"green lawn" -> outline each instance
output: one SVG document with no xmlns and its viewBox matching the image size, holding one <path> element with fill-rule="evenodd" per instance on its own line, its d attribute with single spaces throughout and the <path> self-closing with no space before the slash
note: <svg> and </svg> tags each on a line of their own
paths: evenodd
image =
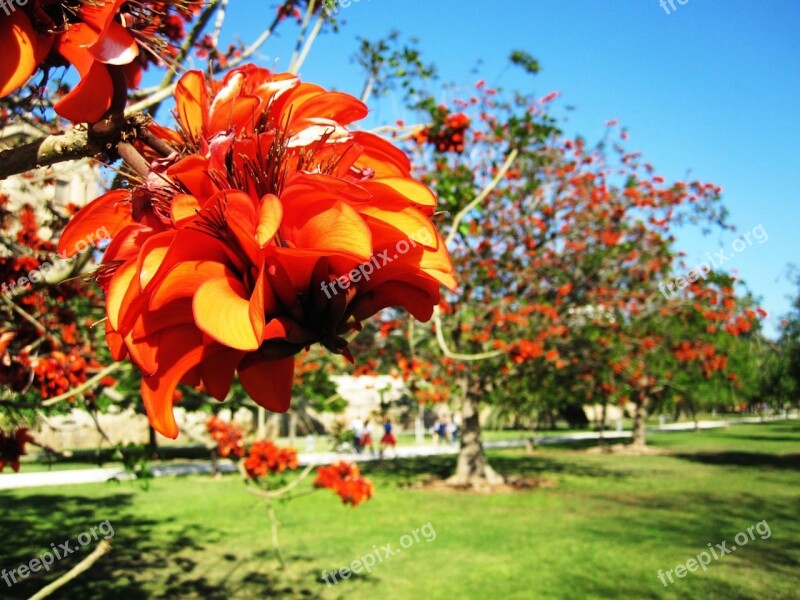
<svg viewBox="0 0 800 600">
<path fill-rule="evenodd" d="M 131 482 L 4 492 L 0 531 L 5 541 L 0 550 L 0 567 L 10 570 L 108 518 L 115 531 L 113 552 L 54 597 L 81 598 L 361 598 L 800 598 L 800 422 L 734 426 L 723 430 L 652 435 L 650 441 L 670 455 L 631 457 L 543 447 L 530 456 L 518 450 L 492 453 L 492 462 L 502 473 L 542 477 L 552 486 L 493 496 L 421 490 L 409 485 L 431 473 L 447 474 L 455 457 L 444 456 L 365 466 L 377 486 L 374 500 L 355 509 L 343 506 L 330 492 L 318 492 L 278 507 L 283 547 L 290 568 L 281 573 L 270 549 L 270 535 L 264 507 L 258 499 L 244 492 L 236 476 L 217 480 L 199 477 L 154 480 L 147 492 Z M 766 519 L 772 535 L 764 540 L 758 535 L 742 547 L 665 588 L 658 579 L 657 570 L 669 570 L 717 544 L 736 545 L 733 536 Z M 429 523 L 417 542 L 377 564 L 370 575 L 360 574 L 329 588 L 321 579 L 322 570 L 335 570 L 387 544 L 397 550 L 401 537 Z M 77 553 L 58 563 L 50 574 L 40 573 L 8 590 L 0 579 L 1 598 L 24 598 L 78 562 Z"/>
</svg>

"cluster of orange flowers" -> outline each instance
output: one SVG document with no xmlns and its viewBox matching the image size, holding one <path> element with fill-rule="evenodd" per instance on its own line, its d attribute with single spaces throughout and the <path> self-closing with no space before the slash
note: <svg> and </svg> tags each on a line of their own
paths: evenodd
<svg viewBox="0 0 800 600">
<path fill-rule="evenodd" d="M 50 398 L 60 395 L 81 384 L 87 380 L 87 371 L 88 367 L 99 368 L 99 364 L 94 361 L 90 364 L 80 353 L 78 349 L 73 349 L 69 354 L 59 351 L 55 351 L 44 357 L 31 359 L 30 363 L 34 376 L 34 383 L 38 388 L 43 398 Z"/>
<path fill-rule="evenodd" d="M 177 47 L 185 36 L 184 25 L 202 7 L 202 0 L 138 1 L 114 0 L 30 0 L 26 2 L 11 2 L 7 5 L 14 9 L 0 19 L 0 91 L 0 97 L 7 96 L 25 84 L 39 68 L 73 65 L 80 75 L 80 82 L 53 107 L 61 116 L 75 122 L 97 122 L 116 102 L 119 112 L 124 106 L 128 89 L 137 87 L 145 67 L 151 62 L 162 62 L 177 55 Z"/>
<path fill-rule="evenodd" d="M 254 443 L 250 448 L 248 455 L 244 462 L 244 466 L 249 477 L 255 479 L 287 470 L 297 469 L 298 463 L 297 451 L 293 448 L 282 448 L 267 440 L 263 440 Z"/>
<path fill-rule="evenodd" d="M 363 501 L 370 499 L 374 494 L 374 489 L 371 481 L 361 476 L 358 466 L 354 463 L 343 461 L 338 461 L 328 466 L 323 466 L 318 468 L 314 487 L 332 490 L 339 495 L 344 503 L 356 506 Z"/>
<path fill-rule="evenodd" d="M 29 442 L 33 442 L 34 438 L 29 434 L 27 428 L 20 428 L 13 433 L 9 432 L 8 434 L 0 430 L 0 472 L 2 472 L 6 465 L 10 465 L 15 472 L 19 472 L 19 460 L 21 456 L 26 454 L 25 444 Z"/>
<path fill-rule="evenodd" d="M 444 117 L 444 122 L 435 124 L 420 131 L 414 134 L 413 139 L 420 144 L 429 144 L 435 147 L 439 152 L 455 152 L 460 153 L 464 151 L 465 135 L 470 123 L 470 119 L 465 113 L 451 113 Z"/>
<path fill-rule="evenodd" d="M 221 457 L 228 457 L 232 455 L 240 457 L 244 456 L 243 432 L 241 428 L 233 423 L 229 423 L 220 419 L 213 415 L 207 420 L 206 425 L 208 432 L 211 437 L 217 444 L 217 454 Z"/>
<path fill-rule="evenodd" d="M 440 298 L 440 285 L 456 286 L 449 254 L 431 219 L 438 201 L 431 191 L 411 177 L 411 163 L 403 152 L 377 135 L 349 131 L 346 126 L 368 114 L 365 105 L 353 97 L 299 81 L 297 77 L 248 65 L 232 71 L 221 81 L 211 81 L 195 70 L 181 77 L 176 92 L 177 130 L 154 126 L 149 129 L 175 151 L 165 157 L 139 146 L 150 165 L 139 185 L 111 192 L 90 203 L 71 221 L 60 240 L 59 250 L 69 256 L 78 241 L 105 225 L 112 238 L 97 278 L 106 293 L 107 341 L 115 360 L 129 357 L 142 372 L 142 395 L 152 426 L 167 437 L 178 437 L 173 412 L 173 392 L 178 384 L 202 385 L 218 400 L 226 398 L 234 373 L 256 403 L 278 413 L 287 411 L 291 398 L 295 355 L 315 343 L 352 360 L 344 334 L 361 328 L 361 321 L 390 306 L 401 306 L 419 320 L 427 321 Z M 335 295 L 326 294 L 324 288 L 375 257 L 394 251 L 399 242 L 413 240 L 415 247 Z"/>
</svg>

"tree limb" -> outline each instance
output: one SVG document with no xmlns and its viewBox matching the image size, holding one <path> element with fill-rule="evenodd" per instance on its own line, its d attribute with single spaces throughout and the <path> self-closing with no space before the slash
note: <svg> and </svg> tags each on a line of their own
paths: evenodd
<svg viewBox="0 0 800 600">
<path fill-rule="evenodd" d="M 65 585 L 75 579 L 94 565 L 101 557 L 110 552 L 112 548 L 110 542 L 104 538 L 98 545 L 93 552 L 68 572 L 33 595 L 29 600 L 42 600 L 48 597 Z"/>
<path fill-rule="evenodd" d="M 5 150 L 0 153 L 0 180 L 16 174 L 22 173 L 38 167 L 48 166 L 65 161 L 97 156 L 106 150 L 101 143 L 90 136 L 88 128 L 84 125 L 80 125 L 63 133 L 44 137 L 25 145 Z"/>
</svg>

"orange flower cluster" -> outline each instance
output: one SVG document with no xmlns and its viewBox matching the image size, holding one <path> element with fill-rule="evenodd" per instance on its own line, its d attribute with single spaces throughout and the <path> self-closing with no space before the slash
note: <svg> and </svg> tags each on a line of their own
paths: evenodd
<svg viewBox="0 0 800 600">
<path fill-rule="evenodd" d="M 143 373 L 142 396 L 152 425 L 166 437 L 178 437 L 171 402 L 177 384 L 203 385 L 217 400 L 225 399 L 235 373 L 249 395 L 262 407 L 284 413 L 290 405 L 295 355 L 315 343 L 352 360 L 344 334 L 361 328 L 361 321 L 390 306 L 401 306 L 419 320 L 427 321 L 440 298 L 440 285 L 456 286 L 449 254 L 431 219 L 438 201 L 430 190 L 411 178 L 409 158 L 390 143 L 370 133 L 349 131 L 346 126 L 368 114 L 365 105 L 353 97 L 250 65 L 232 71 L 221 81 L 208 81 L 201 72 L 189 72 L 180 79 L 176 92 L 178 131 L 154 126 L 151 130 L 177 151 L 164 159 L 153 155 L 145 181 L 134 188 L 112 191 L 89 204 L 70 222 L 58 245 L 68 256 L 77 241 L 104 225 L 113 237 L 97 279 L 106 292 L 107 338 L 114 359 L 129 357 Z M 380 256 L 387 258 L 368 277 L 354 278 L 354 268 Z M 353 277 L 341 294 L 325 294 L 332 281 Z M 392 256 L 400 242 L 415 242 L 408 252 Z"/>
<path fill-rule="evenodd" d="M 8 2 L 11 13 L 0 18 L 0 55 L 4 56 L 0 68 L 0 97 L 7 96 L 25 84 L 39 67 L 74 65 L 82 80 L 54 106 L 56 113 L 74 122 L 95 122 L 101 119 L 116 100 L 118 110 L 123 109 L 128 89 L 137 87 L 144 69 L 150 61 L 162 61 L 177 54 L 176 46 L 185 36 L 184 25 L 202 6 L 201 0 L 139 1 L 113 0 L 31 0 L 24 2 Z"/>
<path fill-rule="evenodd" d="M 58 396 L 83 383 L 87 380 L 87 367 L 97 368 L 101 366 L 95 362 L 89 363 L 80 355 L 79 350 L 75 349 L 68 354 L 58 351 L 54 351 L 49 355 L 41 358 L 31 359 L 30 363 L 34 374 L 34 384 L 38 387 L 42 397 L 46 399 Z"/>
<path fill-rule="evenodd" d="M 221 457 L 228 457 L 232 455 L 240 457 L 244 456 L 243 432 L 241 428 L 233 423 L 229 423 L 220 419 L 213 415 L 207 420 L 206 425 L 209 435 L 218 445 L 217 454 Z"/>
<path fill-rule="evenodd" d="M 2 472 L 6 465 L 10 465 L 15 472 L 19 472 L 19 458 L 26 453 L 25 444 L 28 442 L 33 442 L 34 438 L 29 434 L 27 428 L 21 428 L 12 434 L 0 431 L 0 472 Z"/>
<path fill-rule="evenodd" d="M 426 128 L 421 131 L 416 133 L 412 138 L 419 144 L 429 144 L 435 147 L 439 152 L 455 152 L 460 153 L 464 151 L 465 134 L 470 124 L 470 120 L 468 116 L 463 113 L 451 113 L 444 117 L 443 122 Z"/>
<path fill-rule="evenodd" d="M 267 440 L 263 440 L 255 443 L 250 447 L 248 455 L 244 462 L 244 466 L 247 472 L 248 476 L 254 479 L 283 471 L 296 469 L 298 465 L 297 451 L 292 448 L 282 448 Z"/>
<path fill-rule="evenodd" d="M 357 465 L 351 462 L 343 461 L 338 461 L 328 466 L 323 466 L 318 468 L 314 486 L 318 488 L 324 488 L 332 490 L 340 496 L 344 504 L 351 504 L 355 507 L 360 503 L 371 498 L 374 494 L 374 488 L 370 480 L 362 477 Z"/>
<path fill-rule="evenodd" d="M 677 360 L 681 362 L 700 361 L 705 377 L 710 378 L 714 372 L 726 370 L 727 366 L 727 359 L 724 355 L 717 354 L 714 346 L 710 344 L 697 344 L 687 341 L 683 341 L 678 344 L 673 352 Z"/>
</svg>

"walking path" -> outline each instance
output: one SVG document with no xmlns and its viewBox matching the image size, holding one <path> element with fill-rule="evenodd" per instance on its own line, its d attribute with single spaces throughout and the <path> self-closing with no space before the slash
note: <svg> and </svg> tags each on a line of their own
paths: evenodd
<svg viewBox="0 0 800 600">
<path fill-rule="evenodd" d="M 132 479 L 133 475 L 118 467 L 47 471 L 0 474 L 0 490 L 107 482 L 112 479 Z M 212 464 L 208 461 L 182 464 L 149 466 L 154 477 L 162 477 L 212 473 Z M 349 455 L 331 452 L 315 453 L 300 453 L 298 457 L 301 465 L 316 464 L 329 464 L 346 456 L 348 460 L 361 461 L 378 461 L 378 456 L 368 453 Z M 397 447 L 396 454 L 398 458 L 406 458 L 458 453 L 458 445 L 428 445 Z M 601 439 L 599 432 L 581 432 L 538 438 L 537 445 L 550 445 Z M 716 421 L 699 421 L 699 429 L 712 429 L 740 423 L 756 423 L 785 420 L 784 417 L 747 417 Z M 530 439 L 509 440 L 484 442 L 484 446 L 490 449 L 523 447 L 531 443 Z M 694 430 L 696 424 L 692 422 L 662 425 L 647 430 L 651 432 L 664 432 Z M 632 437 L 631 431 L 605 431 L 602 439 L 623 439 Z M 224 460 L 219 463 L 221 472 L 235 472 L 237 467 L 230 461 Z"/>
</svg>

